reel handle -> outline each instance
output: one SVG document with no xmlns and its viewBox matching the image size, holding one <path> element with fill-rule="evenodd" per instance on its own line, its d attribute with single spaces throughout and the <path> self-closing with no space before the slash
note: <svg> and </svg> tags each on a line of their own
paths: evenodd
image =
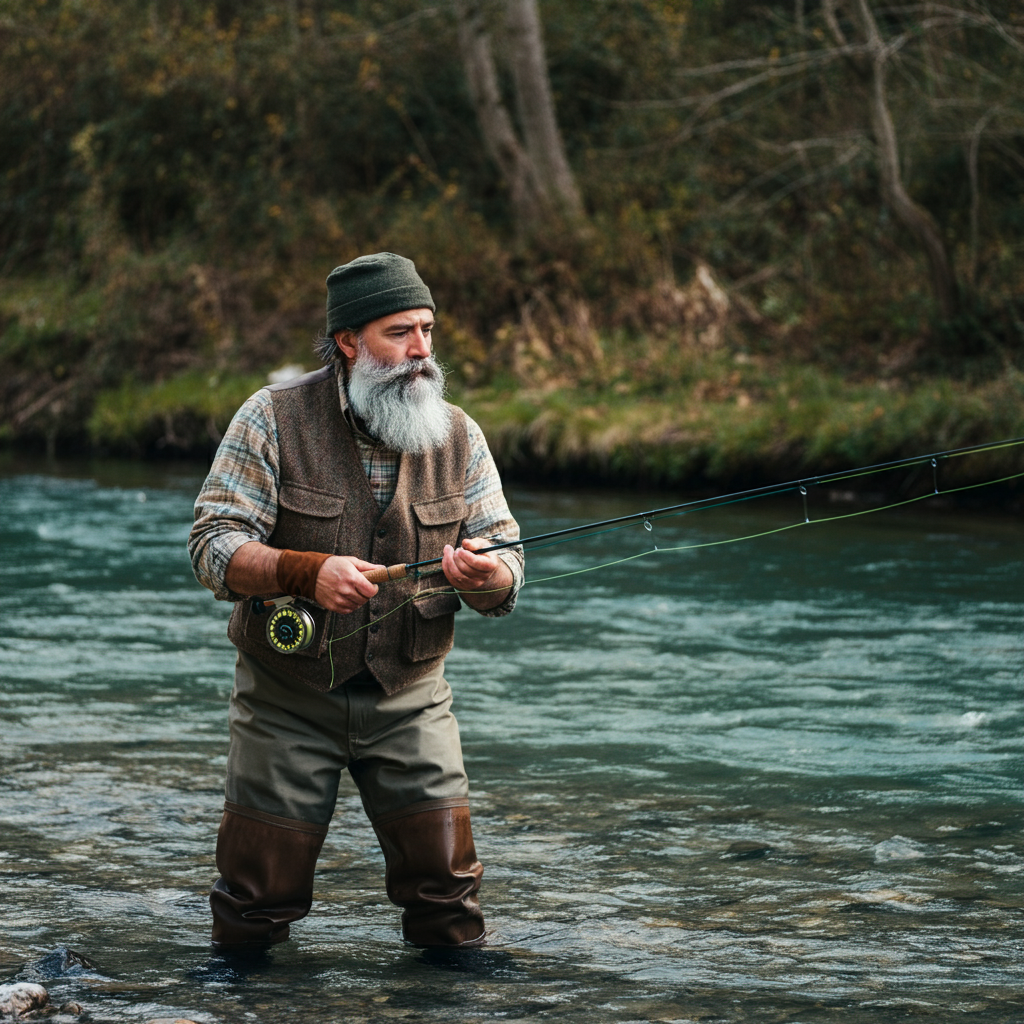
<svg viewBox="0 0 1024 1024">
<path fill-rule="evenodd" d="M 272 599 L 266 599 L 255 597 L 251 598 L 250 603 L 251 612 L 255 615 L 260 615 L 291 604 L 294 602 L 294 597 L 287 595 L 281 597 Z"/>
<path fill-rule="evenodd" d="M 397 564 L 381 569 L 367 570 L 362 573 L 368 581 L 372 583 L 378 584 L 386 582 L 390 580 L 398 580 L 407 578 L 408 574 L 406 564 Z"/>
</svg>

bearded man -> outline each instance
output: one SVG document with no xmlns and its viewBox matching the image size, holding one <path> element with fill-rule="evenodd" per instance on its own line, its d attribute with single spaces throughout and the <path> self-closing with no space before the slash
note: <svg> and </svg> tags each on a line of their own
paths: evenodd
<svg viewBox="0 0 1024 1024">
<path fill-rule="evenodd" d="M 225 807 L 217 842 L 218 879 L 211 893 L 214 944 L 223 947 L 270 944 L 288 938 L 290 924 L 311 909 L 315 863 L 334 811 L 341 771 L 348 768 L 385 856 L 387 896 L 402 909 L 403 936 L 415 945 L 457 947 L 483 944 L 485 927 L 476 895 L 482 874 L 469 825 L 468 786 L 444 665 L 461 600 L 487 617 L 509 614 L 524 576 L 521 548 L 478 554 L 483 547 L 520 538 L 483 434 L 465 412 L 443 401 L 444 375 L 431 353 L 434 301 L 410 260 L 381 252 L 338 267 L 327 278 L 327 332 L 317 343 L 325 368 L 260 390 L 243 405 L 229 426 L 196 504 L 189 548 L 196 577 L 220 599 L 236 602 L 227 633 L 238 650 L 229 715 L 230 734 Z M 312 615 L 314 642 L 294 654 L 279 653 L 266 639 L 266 619 L 250 599 L 289 594 Z M 443 576 L 373 585 L 363 573 L 389 565 L 442 557 Z"/>
</svg>

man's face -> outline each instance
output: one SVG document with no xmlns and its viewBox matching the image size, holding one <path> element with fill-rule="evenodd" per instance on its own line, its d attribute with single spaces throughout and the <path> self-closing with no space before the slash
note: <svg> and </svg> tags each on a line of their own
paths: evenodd
<svg viewBox="0 0 1024 1024">
<path fill-rule="evenodd" d="M 381 365 L 394 366 L 411 359 L 424 359 L 430 356 L 432 343 L 431 334 L 434 323 L 434 315 L 429 309 L 425 308 L 392 314 L 367 323 L 360 332 L 365 352 Z M 340 332 L 335 335 L 339 348 L 351 363 L 358 355 L 358 343 L 354 335 L 348 332 Z"/>
<path fill-rule="evenodd" d="M 372 322 L 355 335 L 347 331 L 336 335 L 339 348 L 348 358 L 346 392 L 350 406 L 371 436 L 398 452 L 421 453 L 443 445 L 450 434 L 451 412 L 444 400 L 445 373 L 432 357 L 430 333 L 434 319 L 427 308 L 392 315 Z"/>
</svg>

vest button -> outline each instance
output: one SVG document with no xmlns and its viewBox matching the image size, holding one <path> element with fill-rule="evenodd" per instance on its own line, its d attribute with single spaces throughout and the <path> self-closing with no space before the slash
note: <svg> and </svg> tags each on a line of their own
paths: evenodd
<svg viewBox="0 0 1024 1024">
<path fill-rule="evenodd" d="M 376 535 L 380 538 L 384 538 L 388 531 L 384 528 L 379 528 Z"/>
<path fill-rule="evenodd" d="M 369 633 L 377 633 L 379 629 L 379 624 L 374 624 L 369 627 Z"/>
<path fill-rule="evenodd" d="M 365 659 L 368 663 L 369 662 L 373 661 L 374 657 L 374 656 L 373 652 L 368 652 Z"/>
</svg>

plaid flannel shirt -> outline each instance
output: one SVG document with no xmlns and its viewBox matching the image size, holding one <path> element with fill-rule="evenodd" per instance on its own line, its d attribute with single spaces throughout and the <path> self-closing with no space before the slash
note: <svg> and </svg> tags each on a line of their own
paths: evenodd
<svg viewBox="0 0 1024 1024">
<path fill-rule="evenodd" d="M 248 399 L 233 417 L 220 445 L 209 474 L 195 503 L 195 521 L 187 544 L 197 581 L 212 591 L 218 600 L 243 601 L 244 596 L 228 590 L 225 581 L 226 568 L 237 548 L 251 541 L 266 543 L 276 526 L 279 471 L 277 430 L 271 394 L 262 389 Z M 466 528 L 470 537 L 485 537 L 496 543 L 519 539 L 519 529 L 508 508 L 501 487 L 501 481 L 480 427 L 466 416 L 470 451 L 466 472 L 465 497 L 468 508 Z M 400 456 L 360 430 L 348 407 L 343 384 L 339 376 L 339 399 L 354 436 L 374 496 L 382 509 L 389 504 L 396 488 Z M 522 548 L 514 547 L 497 553 L 513 573 L 513 587 L 503 603 L 480 614 L 495 617 L 511 613 L 524 578 Z"/>
</svg>

